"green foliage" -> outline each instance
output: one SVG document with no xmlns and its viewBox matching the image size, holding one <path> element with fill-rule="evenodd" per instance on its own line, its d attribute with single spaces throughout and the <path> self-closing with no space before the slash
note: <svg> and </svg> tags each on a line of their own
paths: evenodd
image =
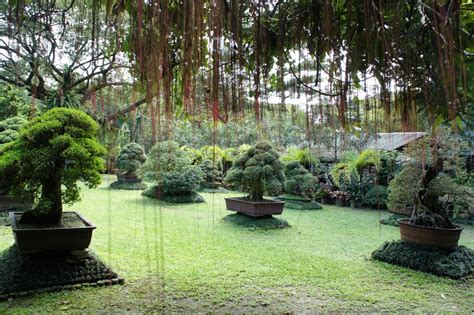
<svg viewBox="0 0 474 315">
<path fill-rule="evenodd" d="M 387 202 L 388 193 L 386 187 L 381 185 L 376 185 L 373 187 L 366 193 L 365 198 L 365 203 L 370 206 L 373 207 L 385 207 Z"/>
<path fill-rule="evenodd" d="M 286 162 L 297 161 L 305 168 L 309 170 L 311 166 L 311 165 L 315 166 L 319 164 L 319 160 L 317 158 L 313 157 L 311 153 L 309 148 L 290 147 L 285 155 L 282 156 L 282 161 Z"/>
<path fill-rule="evenodd" d="M 116 166 L 119 170 L 121 174 L 125 174 L 131 176 L 136 175 L 137 171 L 146 160 L 146 156 L 144 150 L 142 146 L 136 143 L 129 143 L 121 149 L 121 150 L 116 161 Z"/>
<path fill-rule="evenodd" d="M 249 199 L 253 201 L 262 200 L 265 192 L 272 194 L 277 194 L 281 192 L 284 181 L 283 165 L 279 160 L 279 154 L 272 148 L 270 144 L 262 142 L 251 148 L 237 158 L 233 166 L 229 171 L 226 177 L 227 182 L 242 188 L 245 191 L 249 192 Z"/>
<path fill-rule="evenodd" d="M 272 229 L 278 229 L 290 227 L 289 223 L 285 220 L 277 218 L 272 216 L 268 216 L 258 217 L 254 218 L 241 213 L 237 213 L 231 214 L 223 218 L 224 221 L 243 227 L 247 228 L 251 230 L 261 229 L 265 230 Z"/>
<path fill-rule="evenodd" d="M 342 158 L 341 162 L 335 164 L 331 171 L 331 175 L 334 181 L 338 185 L 344 185 L 344 183 L 349 183 L 353 180 L 360 181 L 362 174 L 363 170 L 369 166 L 374 166 L 378 170 L 381 165 L 380 154 L 376 151 L 371 149 L 367 149 L 358 155 L 353 152 L 349 152 Z"/>
<path fill-rule="evenodd" d="M 167 172 L 178 171 L 184 167 L 191 165 L 192 162 L 188 155 L 184 150 L 180 149 L 177 143 L 172 141 L 166 141 L 155 144 L 149 152 L 147 161 L 142 165 L 138 173 L 146 180 L 154 182 L 159 185 Z"/>
<path fill-rule="evenodd" d="M 101 181 L 100 172 L 103 168 L 103 161 L 100 157 L 105 154 L 105 150 L 95 140 L 98 127 L 97 123 L 90 117 L 81 111 L 62 108 L 57 108 L 49 111 L 29 122 L 22 131 L 18 139 L 2 148 L 0 154 L 0 182 L 2 187 L 15 194 L 32 194 L 37 198 L 37 202 L 31 211 L 27 211 L 23 217 L 30 217 L 31 220 L 56 222 L 60 219 L 62 211 L 62 202 L 71 204 L 80 199 L 78 181 L 82 181 L 89 187 L 96 187 Z"/>
<path fill-rule="evenodd" d="M 215 188 L 221 185 L 222 185 L 223 179 L 223 173 L 209 160 L 205 160 L 198 166 L 200 166 L 202 173 L 203 177 L 202 184 L 205 187 L 211 188 Z"/>
<path fill-rule="evenodd" d="M 135 182 L 119 181 L 115 181 L 110 184 L 110 188 L 114 189 L 127 190 L 143 190 L 147 188 L 147 186 L 145 183 L 141 182 Z"/>
<path fill-rule="evenodd" d="M 381 247 L 372 253 L 372 258 L 374 259 L 412 269 L 430 273 L 441 276 L 457 279 L 463 278 L 469 276 L 474 269 L 474 252 L 469 248 L 462 246 L 457 247 L 456 251 L 450 252 L 432 247 L 428 247 L 411 244 L 400 240 L 398 241 L 388 242 L 384 243 Z"/>
<path fill-rule="evenodd" d="M 14 117 L 8 118 L 2 121 L 0 121 L 0 145 L 8 143 L 14 141 L 19 136 L 19 132 L 23 126 L 27 123 L 26 119 L 20 116 L 18 117 Z"/>
<path fill-rule="evenodd" d="M 291 161 L 285 165 L 285 191 L 290 194 L 303 196 L 314 200 L 317 191 L 319 187 L 317 178 L 311 174 L 302 166 L 301 166 L 299 161 Z"/>
<path fill-rule="evenodd" d="M 27 94 L 26 90 L 15 87 L 9 84 L 0 84 L 0 120 L 4 120 L 8 118 L 21 116 L 22 117 L 27 117 L 30 112 L 31 102 L 31 98 Z"/>
<path fill-rule="evenodd" d="M 175 195 L 169 194 L 165 194 L 162 192 L 162 188 L 156 185 L 153 185 L 148 188 L 142 192 L 142 195 L 147 197 L 156 199 L 170 203 L 184 203 L 182 204 L 191 203 L 200 203 L 205 202 L 204 198 L 199 194 L 197 192 L 193 191 L 187 194 Z"/>
<path fill-rule="evenodd" d="M 418 182 L 422 174 L 421 166 L 414 163 L 407 163 L 399 173 L 395 177 L 389 184 L 388 191 L 387 205 L 390 210 L 403 209 L 414 204 L 414 198 L 416 194 L 417 190 Z"/>
<path fill-rule="evenodd" d="M 161 182 L 161 186 L 163 194 L 172 195 L 185 195 L 189 194 L 197 189 L 203 178 L 201 169 L 197 166 L 193 165 L 188 165 L 180 169 L 167 172 L 164 174 Z"/>
</svg>

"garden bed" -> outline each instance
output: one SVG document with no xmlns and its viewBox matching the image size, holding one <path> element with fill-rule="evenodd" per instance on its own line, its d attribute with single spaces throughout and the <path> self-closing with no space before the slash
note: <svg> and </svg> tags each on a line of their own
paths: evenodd
<svg viewBox="0 0 474 315">
<path fill-rule="evenodd" d="M 273 217 L 274 216 L 251 217 L 247 215 L 240 213 L 234 213 L 236 214 L 231 214 L 224 217 L 223 220 L 230 223 L 247 228 L 252 229 L 278 229 L 290 227 L 290 224 L 285 220 Z"/>
<path fill-rule="evenodd" d="M 21 255 L 15 246 L 12 246 L 0 253 L 0 300 L 29 295 L 37 292 L 54 291 L 65 289 L 77 289 L 82 287 L 111 285 L 120 284 L 124 282 L 118 275 L 93 254 L 77 255 L 71 255 L 70 253 L 56 252 L 52 252 L 32 255 Z"/>
<path fill-rule="evenodd" d="M 460 246 L 454 251 L 448 251 L 432 247 L 423 246 L 412 244 L 400 240 L 385 243 L 372 253 L 372 258 L 381 261 L 400 266 L 416 270 L 454 279 L 459 279 L 470 276 L 474 269 L 474 251 L 464 246 Z"/>
</svg>

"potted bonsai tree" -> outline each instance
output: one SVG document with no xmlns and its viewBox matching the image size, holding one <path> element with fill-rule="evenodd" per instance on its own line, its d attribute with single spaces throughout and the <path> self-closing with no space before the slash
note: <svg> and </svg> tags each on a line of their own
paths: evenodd
<svg viewBox="0 0 474 315">
<path fill-rule="evenodd" d="M 146 188 L 146 186 L 138 176 L 137 171 L 146 160 L 147 158 L 145 154 L 144 150 L 142 146 L 136 143 L 129 143 L 122 148 L 120 152 L 116 161 L 117 173 L 117 181 L 112 183 L 110 187 L 114 189 L 139 190 L 142 190 Z"/>
<path fill-rule="evenodd" d="M 34 198 L 34 207 L 24 213 L 10 212 L 10 219 L 17 246 L 21 252 L 31 252 L 47 250 L 80 250 L 89 247 L 92 235 L 92 231 L 95 227 L 76 212 L 67 212 L 63 215 L 63 203 L 71 204 L 80 199 L 78 181 L 82 181 L 87 187 L 95 187 L 101 182 L 100 172 L 104 166 L 101 157 L 105 154 L 105 150 L 96 142 L 95 138 L 98 127 L 97 123 L 85 113 L 77 110 L 57 108 L 49 111 L 29 122 L 19 135 L 18 139 L 3 148 L 0 158 L 0 182 L 9 192 L 18 195 L 32 194 Z"/>
<path fill-rule="evenodd" d="M 409 154 L 414 158 L 419 158 L 424 155 L 423 163 L 420 164 L 422 170 L 413 199 L 414 206 L 410 219 L 401 219 L 398 221 L 400 229 L 401 239 L 408 242 L 422 245 L 433 246 L 448 249 L 456 248 L 462 231 L 462 228 L 453 224 L 450 219 L 447 206 L 449 202 L 444 196 L 455 195 L 463 191 L 459 186 L 451 177 L 447 175 L 448 170 L 446 168 L 460 159 L 460 141 L 448 131 L 442 131 L 435 133 L 429 138 L 421 141 L 427 141 L 424 146 L 419 144 L 417 147 L 410 148 Z M 423 149 L 428 147 L 428 151 Z"/>
<path fill-rule="evenodd" d="M 284 206 L 284 202 L 272 200 L 264 199 L 263 196 L 266 191 L 266 186 L 269 185 L 274 190 L 278 187 L 282 187 L 284 180 L 283 164 L 280 162 L 278 153 L 268 143 L 262 142 L 242 153 L 236 160 L 233 167 L 229 171 L 226 177 L 226 181 L 239 187 L 250 194 L 242 198 L 225 198 L 226 204 L 228 210 L 240 212 L 250 216 L 257 217 L 277 214 L 281 214 Z"/>
</svg>

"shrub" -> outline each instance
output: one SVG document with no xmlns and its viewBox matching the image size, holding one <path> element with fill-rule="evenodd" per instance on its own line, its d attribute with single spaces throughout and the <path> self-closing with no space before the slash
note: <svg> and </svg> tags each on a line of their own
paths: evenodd
<svg viewBox="0 0 474 315">
<path fill-rule="evenodd" d="M 140 167 L 146 160 L 146 156 L 144 150 L 142 146 L 136 143 L 129 143 L 122 148 L 120 152 L 116 161 L 116 166 L 118 169 L 120 174 L 130 176 L 136 176 L 136 173 Z"/>
<path fill-rule="evenodd" d="M 279 159 L 278 153 L 272 149 L 271 145 L 267 143 L 260 143 L 249 149 L 238 157 L 234 163 L 234 165 L 229 171 L 226 178 L 226 182 L 239 186 L 245 191 L 249 192 L 248 198 L 253 201 L 262 200 L 264 192 L 270 192 L 277 195 L 281 190 L 284 180 L 283 166 Z"/>
<path fill-rule="evenodd" d="M 158 184 L 162 181 L 164 175 L 168 172 L 179 170 L 186 166 L 191 165 L 191 161 L 190 159 L 184 150 L 180 149 L 177 143 L 172 141 L 164 141 L 154 145 L 148 154 L 148 158 L 144 164 L 139 168 L 139 175 L 146 180 L 154 182 Z"/>
<path fill-rule="evenodd" d="M 146 161 L 142 166 L 139 171 L 144 178 L 154 182 L 156 184 L 143 192 L 143 195 L 159 199 L 170 202 L 200 202 L 204 199 L 194 192 L 202 181 L 202 171 L 198 166 L 192 165 L 192 162 L 185 151 L 179 148 L 177 142 L 168 141 L 157 143 L 151 150 Z"/>
<path fill-rule="evenodd" d="M 387 192 L 387 188 L 383 186 L 379 185 L 377 185 L 373 187 L 366 193 L 365 198 L 365 203 L 372 207 L 378 207 L 380 206 L 385 207 L 387 202 L 388 193 Z"/>
<path fill-rule="evenodd" d="M 188 195 L 197 189 L 202 180 L 202 173 L 201 169 L 197 166 L 193 165 L 188 165 L 179 170 L 169 171 L 171 172 L 166 172 L 163 176 L 161 184 L 163 194 L 174 195 Z"/>
<path fill-rule="evenodd" d="M 417 185 L 418 181 L 421 176 L 422 172 L 421 167 L 415 163 L 407 163 L 403 168 L 389 183 L 388 192 L 387 205 L 390 210 L 403 209 L 409 206 L 413 206 L 414 202 L 414 197 L 416 193 L 417 189 Z"/>
<path fill-rule="evenodd" d="M 314 200 L 316 193 L 318 189 L 318 182 L 317 178 L 312 175 L 297 161 L 291 161 L 285 165 L 285 189 L 287 193 L 295 195 L 303 196 Z"/>
<path fill-rule="evenodd" d="M 103 162 L 101 158 L 105 153 L 105 149 L 96 142 L 95 138 L 98 127 L 97 123 L 90 117 L 81 111 L 62 108 L 55 108 L 34 119 L 25 126 L 18 139 L 2 148 L 0 156 L 0 170 L 2 187 L 14 193 L 32 193 L 36 198 L 35 206 L 21 217 L 21 223 L 56 224 L 62 217 L 62 202 L 71 204 L 80 199 L 78 181 L 83 181 L 89 188 L 95 187 L 101 182 L 100 172 L 103 168 Z"/>
<path fill-rule="evenodd" d="M 0 145 L 8 143 L 13 141 L 16 140 L 19 135 L 19 132 L 23 126 L 27 123 L 27 120 L 21 117 L 11 117 L 13 118 L 8 118 L 0 122 Z"/>
<path fill-rule="evenodd" d="M 219 170 L 217 168 L 210 160 L 205 160 L 200 165 L 200 166 L 202 173 L 202 184 L 204 187 L 211 188 L 215 188 L 221 185 L 223 180 L 223 173 Z"/>
</svg>

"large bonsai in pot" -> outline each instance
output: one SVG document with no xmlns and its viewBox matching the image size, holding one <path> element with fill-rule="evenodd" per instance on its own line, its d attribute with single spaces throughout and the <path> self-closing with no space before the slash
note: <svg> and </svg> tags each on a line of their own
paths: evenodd
<svg viewBox="0 0 474 315">
<path fill-rule="evenodd" d="M 23 245 L 29 250 L 56 249 L 83 249 L 78 247 L 90 244 L 91 230 L 88 241 L 80 242 L 76 239 L 83 237 L 76 231 L 94 227 L 78 215 L 81 226 L 73 230 L 73 234 L 52 237 L 49 233 L 45 239 L 45 243 L 41 243 L 42 239 L 40 234 L 27 234 L 33 238 L 23 239 L 21 233 L 28 230 L 21 225 L 33 227 L 29 230 L 39 231 L 46 227 L 45 232 L 50 233 L 56 227 L 60 227 L 61 231 L 68 230 L 62 225 L 63 203 L 72 204 L 80 199 L 79 181 L 91 188 L 96 187 L 101 181 L 100 172 L 104 166 L 101 157 L 105 154 L 105 150 L 96 142 L 95 138 L 98 128 L 97 123 L 86 114 L 78 110 L 56 108 L 49 111 L 29 122 L 19 135 L 18 139 L 3 148 L 0 158 L 1 185 L 14 195 L 34 195 L 34 205 L 32 209 L 21 214 L 10 213 L 12 225 L 18 245 L 21 251 Z M 68 237 L 73 243 L 66 245 Z"/>
<path fill-rule="evenodd" d="M 117 174 L 117 181 L 112 183 L 110 186 L 115 189 L 139 190 L 147 188 L 146 186 L 138 176 L 137 172 L 141 166 L 145 162 L 147 158 L 144 150 L 142 146 L 136 143 L 129 143 L 122 148 L 118 156 L 116 162 Z"/>
<path fill-rule="evenodd" d="M 399 220 L 401 236 L 402 240 L 413 243 L 451 249 L 456 247 L 461 233 L 462 229 L 451 222 L 449 211 L 450 201 L 457 198 L 469 198 L 463 186 L 458 184 L 449 174 L 456 171 L 463 162 L 460 156 L 462 150 L 461 141 L 447 130 L 441 129 L 425 140 L 425 143 L 418 143 L 416 147 L 412 147 L 408 152 L 414 160 L 422 158 L 419 163 L 421 174 L 417 182 L 416 188 L 413 192 L 413 210 L 409 219 L 403 219 Z M 455 178 L 457 174 L 452 174 Z"/>
<path fill-rule="evenodd" d="M 263 198 L 264 194 L 270 189 L 275 192 L 282 189 L 285 177 L 283 170 L 283 164 L 280 162 L 278 153 L 268 143 L 262 142 L 244 152 L 235 160 L 234 165 L 228 172 L 226 177 L 226 181 L 249 193 L 248 196 L 241 198 L 226 198 L 227 210 L 236 211 L 252 216 L 256 217 L 275 214 L 282 214 L 284 203 L 279 201 L 267 200 Z"/>
</svg>

